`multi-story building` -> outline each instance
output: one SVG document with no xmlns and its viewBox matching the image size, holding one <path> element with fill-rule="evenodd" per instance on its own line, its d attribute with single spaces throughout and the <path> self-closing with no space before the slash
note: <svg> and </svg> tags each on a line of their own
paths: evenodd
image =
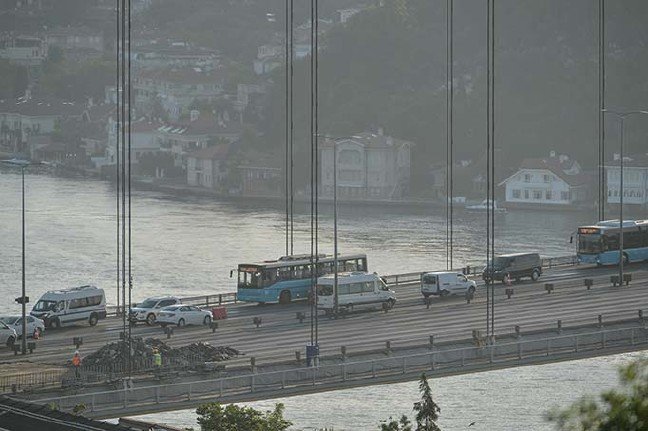
<svg viewBox="0 0 648 431">
<path fill-rule="evenodd" d="M 323 196 L 333 196 L 334 172 L 334 154 L 337 154 L 337 186 L 338 196 L 342 198 L 381 199 L 397 199 L 406 195 L 409 189 L 410 173 L 410 154 L 413 143 L 383 135 L 382 130 L 376 134 L 365 133 L 333 140 L 328 138 L 323 140 L 320 159 L 321 173 L 320 180 Z"/>
<path fill-rule="evenodd" d="M 588 190 L 587 186 L 589 177 L 583 173 L 578 163 L 563 155 L 557 156 L 553 151 L 549 158 L 532 158 L 523 160 L 517 172 L 498 184 L 505 187 L 505 200 L 508 206 L 533 206 L 556 207 L 573 205 L 585 202 L 588 196 Z"/>
<path fill-rule="evenodd" d="M 42 39 L 37 37 L 19 36 L 7 35 L 0 40 L 0 58 L 7 59 L 10 63 L 21 66 L 39 66 L 47 59 L 48 53 L 48 44 Z"/>
<path fill-rule="evenodd" d="M 189 185 L 213 189 L 221 188 L 225 187 L 225 183 L 228 172 L 227 163 L 231 143 L 224 143 L 215 145 L 199 150 L 188 155 L 187 162 L 187 181 Z"/>
<path fill-rule="evenodd" d="M 624 204 L 648 206 L 648 154 L 634 156 L 624 158 L 623 175 L 623 192 Z M 607 183 L 607 202 L 610 204 L 620 204 L 621 174 L 621 161 L 619 155 L 615 154 L 614 159 L 608 162 L 605 167 Z"/>
<path fill-rule="evenodd" d="M 223 94 L 223 79 L 218 70 L 203 71 L 199 68 L 163 68 L 159 69 L 144 69 L 139 71 L 133 83 L 136 109 L 146 114 L 150 114 L 151 105 L 157 102 L 162 106 L 172 120 L 178 120 L 183 114 L 188 114 L 192 104 L 196 102 L 213 102 Z"/>
</svg>

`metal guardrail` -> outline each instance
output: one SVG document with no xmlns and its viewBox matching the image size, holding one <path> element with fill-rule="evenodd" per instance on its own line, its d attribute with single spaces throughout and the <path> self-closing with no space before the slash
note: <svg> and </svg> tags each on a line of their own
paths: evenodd
<svg viewBox="0 0 648 431">
<path fill-rule="evenodd" d="M 264 391 L 274 397 L 281 395 L 279 390 L 303 388 L 310 392 L 319 387 L 344 386 L 351 382 L 367 381 L 390 378 L 416 373 L 445 371 L 452 372 L 470 367 L 476 371 L 486 369 L 538 362 L 545 362 L 554 358 L 566 359 L 570 356 L 582 357 L 584 352 L 593 352 L 611 348 L 624 348 L 648 344 L 648 329 L 641 327 L 597 331 L 528 340 L 519 339 L 514 342 L 448 349 L 432 349 L 425 353 L 381 358 L 369 360 L 248 374 L 208 380 L 130 388 L 41 399 L 39 403 L 53 403 L 61 410 L 69 410 L 80 404 L 84 404 L 90 413 L 108 413 L 113 410 L 152 406 L 169 405 L 180 402 L 219 399 L 229 396 L 236 396 Z"/>
</svg>

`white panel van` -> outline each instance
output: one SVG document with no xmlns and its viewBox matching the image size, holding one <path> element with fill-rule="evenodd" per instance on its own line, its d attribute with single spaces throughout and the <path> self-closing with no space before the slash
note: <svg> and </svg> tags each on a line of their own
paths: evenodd
<svg viewBox="0 0 648 431">
<path fill-rule="evenodd" d="M 78 322 L 88 322 L 90 326 L 96 325 L 99 319 L 104 319 L 106 316 L 106 305 L 105 294 L 103 290 L 94 286 L 88 285 L 68 289 L 55 291 L 49 291 L 43 295 L 35 305 L 30 313 L 33 316 L 42 319 L 47 327 L 56 328 Z"/>
<path fill-rule="evenodd" d="M 380 304 L 389 309 L 393 307 L 396 301 L 395 293 L 387 287 L 383 280 L 376 273 L 358 272 L 344 272 L 338 274 L 338 307 L 342 309 L 350 309 L 357 305 Z M 328 312 L 333 311 L 335 303 L 334 287 L 335 283 L 334 273 L 318 278 L 317 285 L 318 298 L 317 299 L 317 307 Z"/>
<path fill-rule="evenodd" d="M 421 291 L 424 297 L 428 297 L 432 295 L 444 296 L 452 294 L 464 294 L 467 292 L 474 293 L 476 289 L 476 285 L 475 281 L 469 280 L 464 274 L 453 272 L 428 272 L 421 275 Z"/>
</svg>

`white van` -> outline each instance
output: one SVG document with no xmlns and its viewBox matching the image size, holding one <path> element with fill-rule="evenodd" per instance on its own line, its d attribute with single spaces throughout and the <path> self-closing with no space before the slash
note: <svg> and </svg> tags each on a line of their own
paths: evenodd
<svg viewBox="0 0 648 431">
<path fill-rule="evenodd" d="M 72 323 L 86 321 L 92 326 L 96 325 L 99 319 L 104 319 L 106 316 L 106 305 L 105 294 L 103 290 L 94 286 L 87 285 L 69 289 L 54 291 L 49 291 L 42 296 L 34 306 L 30 314 L 35 317 L 42 319 L 47 327 L 56 328 Z"/>
<path fill-rule="evenodd" d="M 474 293 L 476 289 L 476 285 L 475 281 L 469 280 L 464 274 L 453 272 L 428 272 L 421 275 L 421 291 L 424 297 L 427 298 L 432 295 L 446 296 L 452 294 L 464 294 L 467 292 Z"/>
<path fill-rule="evenodd" d="M 388 288 L 384 282 L 376 273 L 358 272 L 344 272 L 338 274 L 338 307 L 344 309 L 348 309 L 358 305 L 375 304 L 383 304 L 384 307 L 391 309 L 394 305 L 396 301 L 395 293 Z M 329 313 L 333 311 L 335 302 L 334 294 L 335 274 L 329 274 L 318 279 L 317 284 L 318 299 L 317 297 L 317 305 L 318 309 L 322 309 Z"/>
</svg>

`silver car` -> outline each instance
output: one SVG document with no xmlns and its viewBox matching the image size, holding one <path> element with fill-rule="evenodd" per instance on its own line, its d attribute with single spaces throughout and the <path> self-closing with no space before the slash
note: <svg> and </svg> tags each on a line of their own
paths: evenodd
<svg viewBox="0 0 648 431">
<path fill-rule="evenodd" d="M 0 321 L 0 344 L 3 344 L 9 347 L 13 346 L 17 339 L 18 338 L 15 330 L 6 325 L 5 323 Z"/>
<path fill-rule="evenodd" d="M 42 320 L 33 316 L 27 315 L 26 320 L 27 324 L 26 325 L 27 337 L 33 337 L 36 332 L 38 333 L 38 337 L 40 337 L 45 329 L 45 324 Z M 0 321 L 1 321 L 11 328 L 14 329 L 19 339 L 22 337 L 22 316 L 13 316 L 4 316 L 0 317 Z"/>
</svg>

